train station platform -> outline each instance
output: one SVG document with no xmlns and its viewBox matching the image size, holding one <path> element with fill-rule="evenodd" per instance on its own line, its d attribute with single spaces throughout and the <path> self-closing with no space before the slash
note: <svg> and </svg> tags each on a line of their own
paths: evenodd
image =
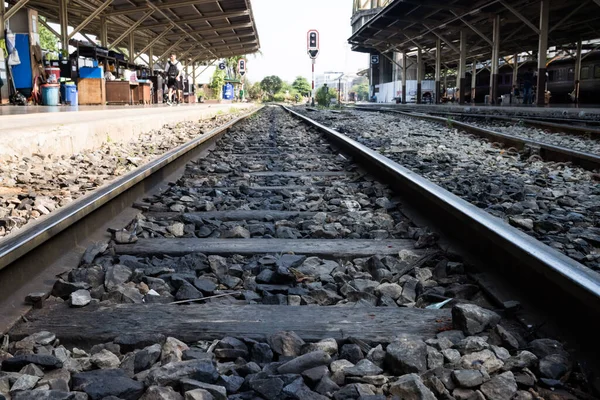
<svg viewBox="0 0 600 400">
<path fill-rule="evenodd" d="M 159 128 L 167 124 L 210 118 L 218 114 L 247 109 L 255 105 L 249 103 L 227 104 L 186 104 L 170 107 L 166 105 L 131 106 L 81 106 L 77 107 L 9 106 L 0 107 L 0 159 L 16 155 L 27 156 L 38 154 L 70 155 L 86 149 L 96 148 L 106 141 L 123 142 L 136 138 L 142 133 Z"/>
<path fill-rule="evenodd" d="M 532 118 L 542 118 L 584 120 L 600 120 L 600 105 L 564 105 L 559 104 L 542 107 L 531 105 L 521 105 L 499 106 L 479 104 L 457 105 L 459 104 L 415 104 L 369 103 L 355 103 L 359 107 L 388 108 L 405 111 L 422 112 L 436 112 L 452 114 L 477 114 L 502 115 L 511 117 Z"/>
</svg>

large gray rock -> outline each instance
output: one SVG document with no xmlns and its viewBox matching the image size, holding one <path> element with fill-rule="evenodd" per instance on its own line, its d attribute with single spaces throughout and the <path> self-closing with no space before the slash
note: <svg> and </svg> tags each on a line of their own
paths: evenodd
<svg viewBox="0 0 600 400">
<path fill-rule="evenodd" d="M 12 396 L 12 400 L 88 400 L 89 398 L 87 394 L 82 392 L 74 392 L 55 390 L 29 390 L 15 393 Z M 0 399 L 4 396 L 0 395 Z"/>
<path fill-rule="evenodd" d="M 398 375 L 402 375 L 414 372 L 424 372 L 427 368 L 427 346 L 422 340 L 404 339 L 400 339 L 400 340 L 393 342 L 387 347 L 386 352 L 385 362 L 394 373 Z"/>
<path fill-rule="evenodd" d="M 284 382 L 280 378 L 276 377 L 269 377 L 271 378 L 259 379 L 254 379 L 250 381 L 250 388 L 258 393 L 268 400 L 276 400 L 281 398 L 280 395 L 284 386 Z"/>
<path fill-rule="evenodd" d="M 331 362 L 331 358 L 329 354 L 321 350 L 309 353 L 308 353 L 298 357 L 278 367 L 277 371 L 281 374 L 299 374 L 309 369 L 323 365 L 329 365 Z"/>
<path fill-rule="evenodd" d="M 473 304 L 459 304 L 454 306 L 452 310 L 453 324 L 455 328 L 461 330 L 468 335 L 474 335 L 487 329 L 494 328 L 500 321 L 500 316 L 494 312 L 483 308 Z"/>
<path fill-rule="evenodd" d="M 213 362 L 209 360 L 188 360 L 190 361 L 172 362 L 150 371 L 145 381 L 148 386 L 155 385 L 178 387 L 180 379 L 188 378 L 207 383 L 213 383 L 217 381 L 219 375 Z"/>
<path fill-rule="evenodd" d="M 344 369 L 345 376 L 358 376 L 356 377 L 374 376 L 383 373 L 383 370 L 374 364 L 370 361 L 366 359 L 361 359 L 355 366 Z"/>
<path fill-rule="evenodd" d="M 570 364 L 569 360 L 567 356 L 563 354 L 552 354 L 545 357 L 539 361 L 539 367 L 540 375 L 545 378 L 558 380 L 562 378 L 570 369 Z"/>
<path fill-rule="evenodd" d="M 389 388 L 391 394 L 399 397 L 404 400 L 436 400 L 436 398 L 432 391 L 426 387 L 419 376 L 415 374 L 408 374 L 402 376 L 395 382 Z"/>
<path fill-rule="evenodd" d="M 119 369 L 106 369 L 86 372 L 73 375 L 72 380 L 73 390 L 86 392 L 91 400 L 101 400 L 106 397 L 113 396 L 126 400 L 137 400 L 144 394 L 144 383 L 135 381 L 126 376 L 124 371 Z"/>
<path fill-rule="evenodd" d="M 120 365 L 120 361 L 118 357 L 107 349 L 104 349 L 99 352 L 93 355 L 90 360 L 97 368 L 104 369 L 109 369 L 116 368 Z"/>
<path fill-rule="evenodd" d="M 145 348 L 139 352 L 135 353 L 134 360 L 134 372 L 137 373 L 148 369 L 154 365 L 160 358 L 162 350 L 162 346 L 160 344 L 156 344 Z"/>
<path fill-rule="evenodd" d="M 71 306 L 76 307 L 83 307 L 87 305 L 91 302 L 92 298 L 90 293 L 89 291 L 84 289 L 80 289 L 70 294 L 70 298 L 69 301 Z"/>
<path fill-rule="evenodd" d="M 11 393 L 27 390 L 30 390 L 34 388 L 41 377 L 36 376 L 23 374 L 14 382 L 11 388 Z"/>
<path fill-rule="evenodd" d="M 227 392 L 225 387 L 218 385 L 209 384 L 204 382 L 197 381 L 192 379 L 182 379 L 181 381 L 182 391 L 186 392 L 194 390 L 199 389 L 205 390 L 211 394 L 215 400 L 227 400 Z"/>
<path fill-rule="evenodd" d="M 334 400 L 345 400 L 358 399 L 364 396 L 369 396 L 375 394 L 367 384 L 354 383 L 345 386 L 340 390 L 333 395 Z"/>
<path fill-rule="evenodd" d="M 19 355 L 6 359 L 2 361 L 2 371 L 15 372 L 20 371 L 22 368 L 31 363 L 35 364 L 44 370 L 50 370 L 60 368 L 62 368 L 63 364 L 59 359 L 51 355 L 33 354 L 26 355 Z"/>
<path fill-rule="evenodd" d="M 471 388 L 480 386 L 485 380 L 489 380 L 489 377 L 486 372 L 485 374 L 479 370 L 454 370 L 453 373 L 453 377 L 456 383 L 460 386 L 466 388 Z"/>
<path fill-rule="evenodd" d="M 176 392 L 170 387 L 150 386 L 139 400 L 184 400 L 183 396 L 177 392 Z"/>
<path fill-rule="evenodd" d="M 480 389 L 488 399 L 501 400 L 509 400 L 517 393 L 517 384 L 514 376 L 512 372 L 509 371 L 495 376 L 490 380 L 482 385 Z"/>
<path fill-rule="evenodd" d="M 283 332 L 278 332 L 272 335 L 268 338 L 268 342 L 274 352 L 280 355 L 285 356 L 290 356 L 294 357 L 300 354 L 302 346 L 306 343 L 294 332 L 285 332 L 281 331 Z"/>
<path fill-rule="evenodd" d="M 108 267 L 105 275 L 105 279 L 104 284 L 107 291 L 110 291 L 117 288 L 119 286 L 124 284 L 128 282 L 132 275 L 132 272 L 130 268 L 123 265 L 118 264 L 111 267 Z"/>
</svg>

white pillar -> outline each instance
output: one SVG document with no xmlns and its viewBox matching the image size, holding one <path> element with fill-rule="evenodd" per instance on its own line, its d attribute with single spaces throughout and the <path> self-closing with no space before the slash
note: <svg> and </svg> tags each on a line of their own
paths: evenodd
<svg viewBox="0 0 600 400">
<path fill-rule="evenodd" d="M 546 67 L 548 43 L 549 15 L 550 0 L 540 0 L 540 24 L 539 31 L 540 29 L 538 52 L 538 67 L 537 90 L 537 105 L 541 106 L 545 105 L 546 72 Z"/>
</svg>

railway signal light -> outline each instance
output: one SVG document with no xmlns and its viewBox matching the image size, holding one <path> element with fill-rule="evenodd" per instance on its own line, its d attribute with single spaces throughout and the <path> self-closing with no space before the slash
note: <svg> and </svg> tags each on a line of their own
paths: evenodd
<svg viewBox="0 0 600 400">
<path fill-rule="evenodd" d="M 319 53 L 319 34 L 317 30 L 309 30 L 307 34 L 307 50 L 308 54 L 311 59 L 316 59 Z"/>
<path fill-rule="evenodd" d="M 240 59 L 238 62 L 238 71 L 241 76 L 244 76 L 246 72 L 246 60 L 244 59 Z"/>
</svg>

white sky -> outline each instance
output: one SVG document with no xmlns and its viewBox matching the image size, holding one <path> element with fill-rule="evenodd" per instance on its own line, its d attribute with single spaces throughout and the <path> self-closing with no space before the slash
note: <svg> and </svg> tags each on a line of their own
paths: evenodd
<svg viewBox="0 0 600 400">
<path fill-rule="evenodd" d="M 309 29 L 318 29 L 320 36 L 320 53 L 316 61 L 315 75 L 327 71 L 354 72 L 368 67 L 368 55 L 351 51 L 347 40 L 352 34 L 350 22 L 352 11 L 352 0 L 250 0 L 259 36 L 262 54 L 250 55 L 247 58 L 248 79 L 255 82 L 269 75 L 276 75 L 291 83 L 299 74 L 311 81 L 311 62 L 306 52 L 306 34 Z"/>
</svg>

